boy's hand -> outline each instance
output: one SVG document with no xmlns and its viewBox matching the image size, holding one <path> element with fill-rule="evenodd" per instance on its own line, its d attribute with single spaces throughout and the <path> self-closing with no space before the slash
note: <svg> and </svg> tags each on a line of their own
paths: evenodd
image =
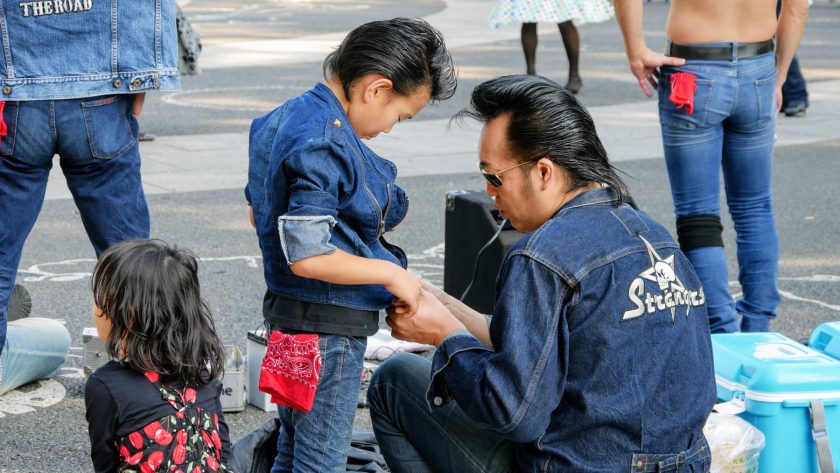
<svg viewBox="0 0 840 473">
<path fill-rule="evenodd" d="M 387 314 L 386 323 L 392 328 L 392 336 L 398 339 L 437 346 L 450 334 L 458 330 L 465 330 L 464 325 L 455 318 L 433 294 L 424 290 L 421 299 L 420 307 L 413 317 L 407 316 L 405 312 L 406 308 L 404 304 L 398 303 L 386 310 Z"/>
<path fill-rule="evenodd" d="M 420 302 L 422 287 L 419 279 L 404 269 L 395 265 L 397 269 L 389 282 L 383 286 L 397 298 L 399 305 L 404 306 L 402 311 L 407 317 L 411 317 L 418 309 Z"/>
<path fill-rule="evenodd" d="M 423 290 L 429 292 L 433 296 L 439 301 L 448 309 L 450 309 L 450 301 L 454 298 L 448 294 L 441 288 L 433 284 L 429 281 L 421 278 L 421 283 Z"/>
</svg>

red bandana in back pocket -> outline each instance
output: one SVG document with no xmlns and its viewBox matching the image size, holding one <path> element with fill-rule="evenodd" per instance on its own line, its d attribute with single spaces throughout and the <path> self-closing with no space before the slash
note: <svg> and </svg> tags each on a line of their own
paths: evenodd
<svg viewBox="0 0 840 473">
<path fill-rule="evenodd" d="M 693 114 L 696 85 L 695 81 L 696 77 L 694 74 L 683 72 L 676 72 L 670 76 L 671 86 L 671 91 L 669 99 L 677 108 L 686 107 L 686 111 L 689 115 Z"/>
<path fill-rule="evenodd" d="M 314 402 L 314 398 L 321 372 L 322 361 L 319 346 L 319 336 L 315 334 L 297 334 L 291 335 L 275 330 L 270 337 L 260 373 L 259 390 L 272 396 L 272 402 L 306 412 L 310 411 Z"/>
</svg>

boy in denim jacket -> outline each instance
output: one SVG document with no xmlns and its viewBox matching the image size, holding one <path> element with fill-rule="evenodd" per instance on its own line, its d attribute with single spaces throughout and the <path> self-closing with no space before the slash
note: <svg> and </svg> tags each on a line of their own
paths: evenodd
<svg viewBox="0 0 840 473">
<path fill-rule="evenodd" d="M 377 332 L 379 311 L 400 299 L 412 312 L 416 310 L 422 289 L 419 280 L 408 272 L 405 253 L 382 237 L 405 217 L 408 205 L 406 194 L 395 183 L 396 165 L 376 155 L 362 141 L 390 131 L 395 123 L 412 118 L 431 101 L 452 97 L 456 84 L 453 64 L 440 33 L 422 20 L 400 18 L 369 23 L 354 29 L 324 63 L 325 81 L 257 120 L 251 126 L 249 180 L 245 191 L 263 255 L 266 285 L 263 311 L 267 326 L 287 334 L 319 334 L 318 346 L 323 363 L 312 409 L 308 413 L 278 405 L 282 425 L 276 462 L 272 471 L 344 471 L 360 385 L 367 336 Z"/>
</svg>

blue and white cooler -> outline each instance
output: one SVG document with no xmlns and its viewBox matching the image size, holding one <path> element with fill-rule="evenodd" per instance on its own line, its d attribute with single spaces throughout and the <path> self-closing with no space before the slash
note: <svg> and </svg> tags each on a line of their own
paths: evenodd
<svg viewBox="0 0 840 473">
<path fill-rule="evenodd" d="M 730 412 L 735 408 L 739 415 L 764 433 L 766 443 L 759 460 L 759 473 L 839 473 L 837 462 L 840 457 L 840 360 L 776 333 L 712 334 L 717 392 L 718 399 L 725 401 Z"/>
</svg>

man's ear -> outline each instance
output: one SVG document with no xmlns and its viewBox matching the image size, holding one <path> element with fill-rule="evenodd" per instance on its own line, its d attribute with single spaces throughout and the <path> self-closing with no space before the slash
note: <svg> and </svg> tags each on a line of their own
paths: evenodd
<svg viewBox="0 0 840 473">
<path fill-rule="evenodd" d="M 540 183 L 540 187 L 543 191 L 550 186 L 559 169 L 554 166 L 552 161 L 548 158 L 545 157 L 540 159 L 534 164 L 537 169 Z"/>
<path fill-rule="evenodd" d="M 371 74 L 365 77 L 364 83 L 363 98 L 366 103 L 383 97 L 393 90 L 393 82 L 382 74 Z"/>
</svg>

